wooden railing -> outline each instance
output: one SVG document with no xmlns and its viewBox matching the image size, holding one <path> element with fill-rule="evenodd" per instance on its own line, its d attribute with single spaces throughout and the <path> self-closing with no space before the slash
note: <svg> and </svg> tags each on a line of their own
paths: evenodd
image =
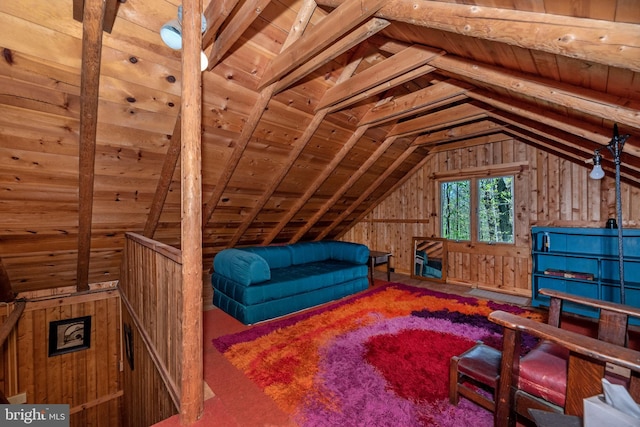
<svg viewBox="0 0 640 427">
<path fill-rule="evenodd" d="M 132 233 L 127 233 L 124 250 L 120 282 L 122 300 L 135 326 L 158 373 L 165 385 L 177 410 L 181 412 L 181 387 L 183 375 L 188 375 L 183 370 L 183 361 L 185 357 L 183 350 L 185 343 L 183 342 L 182 259 L 181 251 L 175 248 Z"/>
</svg>

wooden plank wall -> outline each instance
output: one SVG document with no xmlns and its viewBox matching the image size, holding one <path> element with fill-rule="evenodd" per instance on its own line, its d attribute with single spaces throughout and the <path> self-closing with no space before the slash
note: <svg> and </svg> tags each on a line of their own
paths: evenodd
<svg viewBox="0 0 640 427">
<path fill-rule="evenodd" d="M 133 369 L 127 358 L 126 350 L 124 360 L 124 375 L 123 388 L 126 392 L 127 397 L 124 401 L 122 409 L 123 427 L 145 427 L 170 417 L 178 413 L 177 409 L 163 380 L 158 371 L 150 354 L 146 349 L 145 343 L 140 332 L 135 327 L 135 323 L 123 303 L 123 328 L 127 325 L 131 328 L 132 336 L 132 347 Z"/>
<path fill-rule="evenodd" d="M 176 412 L 180 405 L 181 362 L 182 358 L 181 349 L 182 336 L 181 327 L 181 297 L 181 254 L 179 250 L 133 233 L 127 233 L 121 272 L 120 288 L 124 311 L 128 312 L 123 316 L 134 331 L 134 371 L 125 368 L 125 394 L 131 398 L 126 399 L 123 411 L 126 418 L 125 425 L 139 426 L 153 424 Z M 175 407 L 171 410 L 167 409 L 167 402 L 172 402 Z"/>
<path fill-rule="evenodd" d="M 492 169 L 498 171 L 516 170 L 515 190 L 516 200 L 516 233 L 514 245 L 499 245 L 471 244 L 464 242 L 449 242 L 447 281 L 522 295 L 530 295 L 531 285 L 530 228 L 535 225 L 590 227 L 603 227 L 607 218 L 615 216 L 615 182 L 613 174 L 608 173 L 602 182 L 587 178 L 591 168 L 581 159 L 562 158 L 511 138 L 507 137 L 493 142 L 479 142 L 449 149 L 434 149 L 424 167 L 408 180 L 343 236 L 343 240 L 364 243 L 374 250 L 386 250 L 393 253 L 392 266 L 396 272 L 410 275 L 412 260 L 412 236 L 440 236 L 438 215 L 439 193 L 437 178 L 464 176 L 468 174 L 481 175 Z M 640 188 L 623 182 L 622 195 L 624 227 L 640 228 Z"/>
<path fill-rule="evenodd" d="M 112 426 L 120 424 L 120 409 L 122 394 L 120 367 L 120 303 L 117 291 L 116 289 L 71 296 L 29 301 L 21 318 L 3 347 L 0 357 L 0 387 L 8 397 L 26 392 L 27 403 L 38 404 L 54 403 L 70 405 L 70 426 Z M 90 348 L 56 356 L 48 357 L 49 322 L 74 318 L 91 315 L 91 329 Z M 13 308 L 13 303 L 0 307 L 0 324 Z"/>
</svg>

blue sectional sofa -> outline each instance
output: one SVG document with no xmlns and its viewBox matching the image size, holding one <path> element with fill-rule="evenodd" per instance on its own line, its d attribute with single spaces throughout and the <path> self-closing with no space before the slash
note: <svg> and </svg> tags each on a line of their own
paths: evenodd
<svg viewBox="0 0 640 427">
<path fill-rule="evenodd" d="M 365 245 L 347 242 L 333 241 L 318 241 L 279 246 L 260 246 L 226 249 L 218 253 L 214 258 L 214 269 L 211 280 L 214 289 L 213 304 L 245 324 L 251 324 L 281 316 L 337 299 L 368 288 L 368 267 L 369 249 Z"/>
</svg>

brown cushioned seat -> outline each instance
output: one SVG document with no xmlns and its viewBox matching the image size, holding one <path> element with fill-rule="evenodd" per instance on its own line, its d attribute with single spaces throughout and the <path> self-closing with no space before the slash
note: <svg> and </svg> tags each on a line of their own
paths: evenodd
<svg viewBox="0 0 640 427">
<path fill-rule="evenodd" d="M 460 395 L 491 411 L 495 411 L 495 396 L 498 386 L 501 357 L 501 352 L 479 341 L 475 346 L 459 356 L 455 356 L 451 358 L 450 367 L 450 378 L 449 399 L 452 404 L 457 405 Z M 484 390 L 490 394 L 493 398 L 488 398 L 479 390 Z"/>
</svg>

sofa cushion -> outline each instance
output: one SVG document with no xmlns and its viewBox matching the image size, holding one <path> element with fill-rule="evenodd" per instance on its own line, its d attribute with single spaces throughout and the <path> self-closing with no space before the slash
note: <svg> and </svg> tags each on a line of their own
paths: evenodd
<svg viewBox="0 0 640 427">
<path fill-rule="evenodd" d="M 520 360 L 519 375 L 518 383 L 520 388 L 530 394 L 544 399 L 562 407 L 564 406 L 566 393 L 568 361 L 569 354 L 568 349 L 549 341 L 543 341 Z"/>
<path fill-rule="evenodd" d="M 331 259 L 349 262 L 359 264 L 367 264 L 370 253 L 369 249 L 366 245 L 350 242 L 334 241 L 330 241 L 326 244 L 330 247 Z"/>
<path fill-rule="evenodd" d="M 271 269 L 290 267 L 292 264 L 291 252 L 287 246 L 252 246 L 239 249 L 256 254 L 263 258 Z"/>
<path fill-rule="evenodd" d="M 252 284 L 258 284 L 270 280 L 271 276 L 270 268 L 265 259 L 258 255 L 247 251 L 235 249 L 225 249 L 217 254 L 214 259 L 214 271 L 219 274 L 226 277 L 231 278 L 236 282 L 244 286 L 248 286 Z"/>
<path fill-rule="evenodd" d="M 327 242 L 321 241 L 315 242 L 299 242 L 288 246 L 291 252 L 292 260 L 292 265 L 298 265 L 305 264 L 327 260 L 331 258 L 331 252 L 330 248 L 327 244 Z"/>
</svg>

